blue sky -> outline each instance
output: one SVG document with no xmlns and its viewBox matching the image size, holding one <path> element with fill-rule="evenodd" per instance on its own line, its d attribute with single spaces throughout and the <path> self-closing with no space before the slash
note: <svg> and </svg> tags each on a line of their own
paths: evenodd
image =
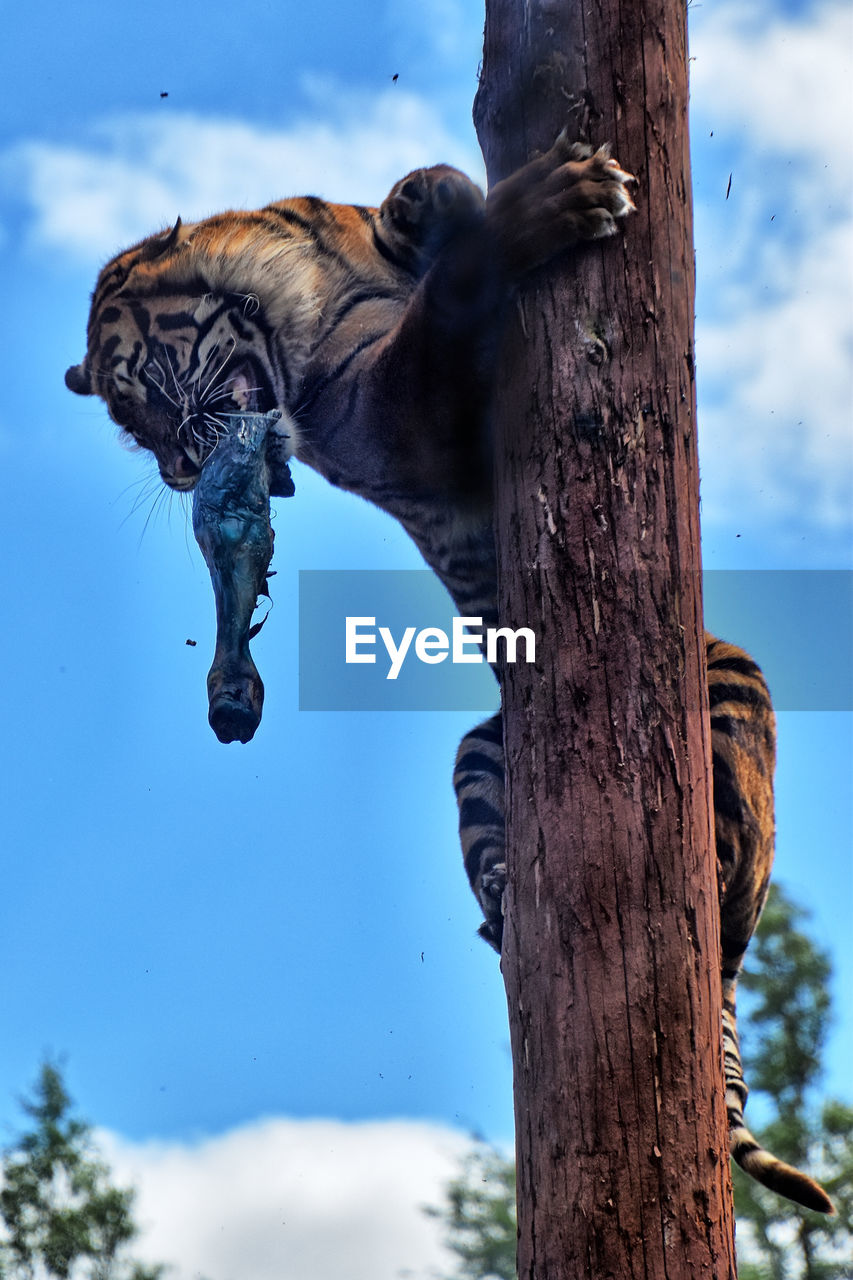
<svg viewBox="0 0 853 1280">
<path fill-rule="evenodd" d="M 433 1225 L 420 1217 L 470 1129 L 504 1142 L 511 1136 L 510 1069 L 503 992 L 493 955 L 474 937 L 478 916 L 459 862 L 450 770 L 471 712 L 336 714 L 298 711 L 296 611 L 298 570 L 419 568 L 418 555 L 387 518 L 299 469 L 296 499 L 278 503 L 273 615 L 253 647 L 268 690 L 264 722 L 251 745 L 220 747 L 207 727 L 205 679 L 214 640 L 210 584 L 180 501 L 155 505 L 150 463 L 121 449 L 102 408 L 65 392 L 62 372 L 82 356 L 88 299 L 99 264 L 130 240 L 173 221 L 298 193 L 374 203 L 411 167 L 444 160 L 481 174 L 469 112 L 480 54 L 481 8 L 467 0 L 302 6 L 130 3 L 110 12 L 85 0 L 72 8 L 46 2 L 21 12 L 3 51 L 4 106 L 0 123 L 0 254 L 7 296 L 0 448 L 8 488 L 2 511 L 5 702 L 0 1020 L 6 1033 L 0 1080 L 2 1132 L 17 1122 L 15 1103 L 46 1051 L 67 1055 L 69 1084 L 83 1111 L 104 1128 L 115 1167 L 139 1182 L 149 1251 L 216 1280 L 281 1280 L 283 1256 L 294 1280 L 389 1280 L 404 1265 L 418 1278 L 442 1260 Z M 761 0 L 745 15 L 729 3 L 692 9 L 692 116 L 698 282 L 697 325 L 705 565 L 717 570 L 851 569 L 850 269 L 849 16 L 839 2 L 787 5 Z M 813 930 L 833 951 L 837 1016 L 827 1088 L 844 1094 L 853 1052 L 851 913 L 853 906 L 853 738 L 850 712 L 783 710 L 779 718 L 777 875 L 813 914 Z M 707 619 L 764 661 L 772 686 L 782 684 L 817 612 L 789 583 L 778 627 L 745 602 Z"/>
</svg>

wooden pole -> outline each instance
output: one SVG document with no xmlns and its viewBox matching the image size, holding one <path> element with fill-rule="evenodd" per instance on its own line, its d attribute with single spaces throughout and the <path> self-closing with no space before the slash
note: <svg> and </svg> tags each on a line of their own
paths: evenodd
<svg viewBox="0 0 853 1280">
<path fill-rule="evenodd" d="M 520 1280 L 696 1280 L 734 1277 L 733 1225 L 722 1074 L 718 910 L 710 808 L 710 760 L 704 675 L 693 359 L 694 276 L 687 115 L 686 12 L 675 0 L 572 0 L 487 0 L 484 64 L 474 113 L 492 184 L 548 145 L 567 123 L 575 138 L 612 143 L 615 157 L 639 178 L 638 210 L 616 238 L 575 251 L 522 292 L 508 328 L 496 398 L 497 530 L 502 621 L 536 630 L 538 665 L 507 667 L 503 686 L 508 778 L 508 879 L 503 965 L 512 1035 L 517 1133 Z"/>
</svg>

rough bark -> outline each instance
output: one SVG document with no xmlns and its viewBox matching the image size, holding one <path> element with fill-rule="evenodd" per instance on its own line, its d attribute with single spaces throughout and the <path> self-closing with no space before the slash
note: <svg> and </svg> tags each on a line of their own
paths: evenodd
<svg viewBox="0 0 853 1280">
<path fill-rule="evenodd" d="M 515 1075 L 521 1280 L 733 1277 L 733 1229 L 722 1075 L 716 872 L 712 843 L 701 593 L 693 356 L 693 254 L 687 118 L 686 14 L 673 0 L 558 4 L 544 0 L 487 0 L 484 65 L 474 114 L 492 182 L 508 174 L 567 125 L 584 141 L 613 143 L 614 155 L 639 178 L 638 211 L 613 239 L 579 251 L 524 290 L 507 332 L 496 405 L 497 523 L 502 620 L 536 629 L 538 665 L 507 667 L 504 682 L 509 864 L 503 968 L 509 1005 Z"/>
</svg>

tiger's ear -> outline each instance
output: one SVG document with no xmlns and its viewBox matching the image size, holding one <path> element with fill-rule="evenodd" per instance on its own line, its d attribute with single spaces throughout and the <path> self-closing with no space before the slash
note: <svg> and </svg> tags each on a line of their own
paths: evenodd
<svg viewBox="0 0 853 1280">
<path fill-rule="evenodd" d="M 65 383 L 68 389 L 79 395 L 92 395 L 93 391 L 90 373 L 86 361 L 78 365 L 69 367 L 65 374 Z"/>
<path fill-rule="evenodd" d="M 177 243 L 182 222 L 179 215 L 174 226 L 171 230 L 148 238 L 142 246 L 139 260 L 143 262 L 150 262 L 155 261 L 170 251 Z"/>
</svg>

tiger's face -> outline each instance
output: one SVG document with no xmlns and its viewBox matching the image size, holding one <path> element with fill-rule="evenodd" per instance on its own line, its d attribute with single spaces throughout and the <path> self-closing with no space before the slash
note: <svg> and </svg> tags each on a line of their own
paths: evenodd
<svg viewBox="0 0 853 1280">
<path fill-rule="evenodd" d="M 89 323 L 87 355 L 83 363 L 67 369 L 65 384 L 77 394 L 100 396 L 125 438 L 154 454 L 163 481 L 174 490 L 189 491 L 224 430 L 223 414 L 274 409 L 283 399 L 269 361 L 265 358 L 266 340 L 258 299 L 253 295 L 213 292 L 205 280 L 182 282 L 145 270 L 155 258 L 134 248 L 105 266 L 95 291 Z"/>
</svg>

